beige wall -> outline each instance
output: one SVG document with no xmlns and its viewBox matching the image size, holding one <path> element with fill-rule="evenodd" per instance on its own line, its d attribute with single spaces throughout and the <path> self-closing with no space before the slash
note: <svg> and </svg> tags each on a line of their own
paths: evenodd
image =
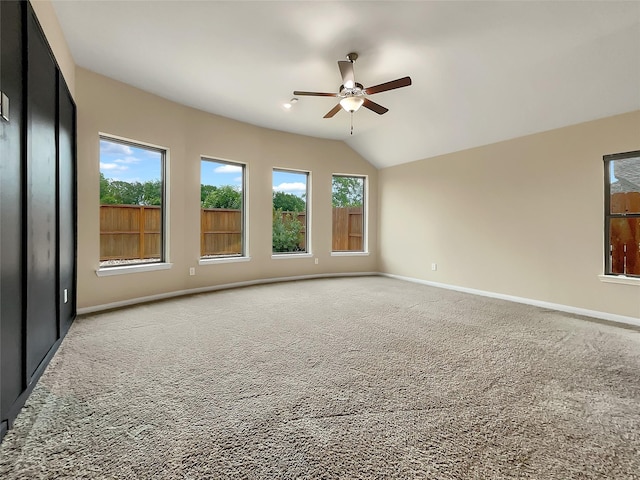
<svg viewBox="0 0 640 480">
<path fill-rule="evenodd" d="M 368 174 L 370 187 L 369 246 L 371 252 L 376 252 L 377 212 L 377 170 L 342 142 L 307 137 L 260 128 L 188 108 L 88 71 L 78 68 L 76 72 L 76 97 L 78 116 L 78 308 L 85 308 L 153 295 L 252 280 L 314 274 L 377 271 L 376 256 L 331 257 L 331 173 Z M 169 239 L 172 268 L 168 270 L 103 277 L 96 276 L 99 261 L 99 132 L 169 148 L 170 222 Z M 251 262 L 198 266 L 200 223 L 200 155 L 246 163 L 248 179 L 249 250 Z M 313 258 L 271 259 L 271 200 L 272 170 L 275 166 L 311 171 L 311 251 L 320 262 L 316 266 Z M 189 276 L 189 267 L 196 267 L 197 276 Z"/>
<path fill-rule="evenodd" d="M 640 149 L 640 111 L 384 169 L 379 171 L 379 249 L 380 267 L 383 272 L 425 280 L 624 316 L 640 317 L 640 286 L 603 283 L 597 277 L 603 273 L 603 155 Z M 437 263 L 437 271 L 431 271 L 431 263 Z"/>
<path fill-rule="evenodd" d="M 75 98 L 75 64 L 69 48 L 55 12 L 50 0 L 31 0 L 32 7 L 39 21 L 52 50 L 72 96 Z"/>
<path fill-rule="evenodd" d="M 379 271 L 436 282 L 619 315 L 640 317 L 640 286 L 603 283 L 596 277 L 603 271 L 603 174 L 602 155 L 640 149 L 640 111 L 377 171 L 345 144 L 264 129 L 187 108 L 76 67 L 50 0 L 31 0 L 33 6 L 78 107 L 78 307 L 84 308 L 158 294 L 257 279 L 327 273 Z M 170 270 L 97 278 L 99 244 L 98 195 L 99 150 L 98 131 L 170 148 L 170 260 L 174 266 Z M 251 262 L 198 266 L 199 234 L 199 155 L 248 163 L 249 242 Z M 312 249 L 320 265 L 311 258 L 271 260 L 270 214 L 271 170 L 274 166 L 312 171 Z M 336 172 L 370 175 L 369 245 L 371 257 L 331 257 L 330 175 Z M 197 276 L 188 276 L 190 266 L 196 266 Z M 431 263 L 438 263 L 438 271 L 431 271 Z"/>
</svg>

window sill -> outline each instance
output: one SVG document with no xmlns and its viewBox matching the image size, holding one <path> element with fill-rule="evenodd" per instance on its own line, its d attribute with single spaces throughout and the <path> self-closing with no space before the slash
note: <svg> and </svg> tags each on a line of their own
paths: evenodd
<svg viewBox="0 0 640 480">
<path fill-rule="evenodd" d="M 128 274 L 164 270 L 171 269 L 173 264 L 171 263 L 157 263 L 153 264 L 132 265 L 109 267 L 96 270 L 96 275 L 99 277 Z"/>
<path fill-rule="evenodd" d="M 625 275 L 598 275 L 598 277 L 601 282 L 610 283 L 622 284 L 640 286 L 640 278 L 624 276 Z"/>
<path fill-rule="evenodd" d="M 331 256 L 341 257 L 342 256 L 369 256 L 370 254 L 369 252 L 359 251 L 333 251 L 335 252 L 331 252 Z"/>
<path fill-rule="evenodd" d="M 274 259 L 283 259 L 304 258 L 313 258 L 313 254 L 308 252 L 306 253 L 288 253 L 276 254 L 272 254 L 271 258 Z"/>
<path fill-rule="evenodd" d="M 243 257 L 226 257 L 216 258 L 204 259 L 200 259 L 198 263 L 201 266 L 206 265 L 217 264 L 232 263 L 247 262 L 251 260 L 251 257 L 241 256 Z"/>
</svg>

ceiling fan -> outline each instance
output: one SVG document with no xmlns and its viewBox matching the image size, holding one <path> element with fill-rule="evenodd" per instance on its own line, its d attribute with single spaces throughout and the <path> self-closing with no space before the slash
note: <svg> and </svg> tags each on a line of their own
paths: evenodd
<svg viewBox="0 0 640 480">
<path fill-rule="evenodd" d="M 339 103 L 326 114 L 323 118 L 332 118 L 341 108 L 350 113 L 357 111 L 362 106 L 381 115 L 387 112 L 387 108 L 368 99 L 367 96 L 411 85 L 411 79 L 409 76 L 370 87 L 364 88 L 362 84 L 355 82 L 354 69 L 354 64 L 358 57 L 358 53 L 349 53 L 346 57 L 347 61 L 337 61 L 342 78 L 343 83 L 340 87 L 338 93 L 309 92 L 303 91 L 293 91 L 294 95 L 301 96 L 319 96 L 336 97 L 340 98 Z"/>
</svg>

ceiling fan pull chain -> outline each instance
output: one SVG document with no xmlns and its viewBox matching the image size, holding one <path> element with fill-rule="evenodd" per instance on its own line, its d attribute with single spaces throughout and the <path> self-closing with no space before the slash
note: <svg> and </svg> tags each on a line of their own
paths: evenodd
<svg viewBox="0 0 640 480">
<path fill-rule="evenodd" d="M 353 135 L 353 111 L 351 111 L 350 114 L 351 121 L 350 124 L 351 128 L 350 130 L 350 134 Z"/>
</svg>

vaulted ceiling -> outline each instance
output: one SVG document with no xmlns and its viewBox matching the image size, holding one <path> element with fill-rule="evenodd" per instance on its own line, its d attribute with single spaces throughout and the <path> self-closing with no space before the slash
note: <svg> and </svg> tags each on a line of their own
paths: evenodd
<svg viewBox="0 0 640 480">
<path fill-rule="evenodd" d="M 343 140 L 377 167 L 385 167 L 634 110 L 640 109 L 640 1 L 522 1 L 516 2 L 454 1 L 336 1 L 96 1 L 52 0 L 76 64 L 80 66 L 188 106 L 263 127 L 312 136 Z M 370 98 L 390 109 L 382 116 L 363 108 L 353 115 L 354 132 L 350 136 L 350 115 L 343 110 L 330 120 L 322 117 L 337 103 L 334 97 L 302 97 L 289 111 L 281 106 L 292 98 L 294 90 L 337 92 L 341 82 L 337 63 L 351 51 L 360 54 L 355 66 L 356 80 L 366 87 L 410 75 L 413 86 L 377 94 Z"/>
</svg>

